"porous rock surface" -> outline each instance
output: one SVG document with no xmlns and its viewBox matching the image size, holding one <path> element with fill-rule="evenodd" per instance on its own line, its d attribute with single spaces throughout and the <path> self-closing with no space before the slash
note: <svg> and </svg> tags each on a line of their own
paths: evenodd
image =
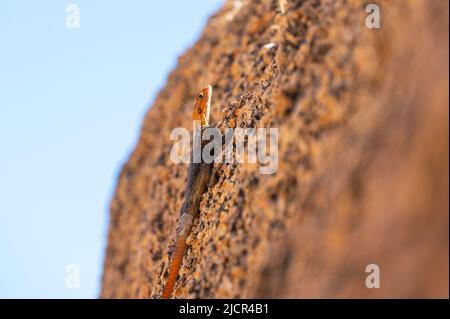
<svg viewBox="0 0 450 319">
<path fill-rule="evenodd" d="M 210 19 L 198 41 L 181 57 L 144 119 L 140 136 L 135 148 L 121 172 L 110 210 L 110 223 L 101 294 L 105 298 L 159 298 L 164 285 L 170 260 L 169 247 L 173 242 L 186 182 L 187 164 L 175 164 L 170 158 L 172 143 L 169 134 L 176 127 L 192 128 L 191 116 L 195 93 L 207 83 L 213 86 L 211 122 L 219 127 L 275 127 L 279 129 L 277 173 L 270 175 L 259 174 L 258 164 L 215 163 L 213 172 L 214 178 L 201 203 L 199 218 L 195 221 L 173 296 L 177 298 L 306 297 L 448 297 L 449 238 L 448 41 L 448 1 L 380 1 L 381 29 L 366 29 L 366 1 L 299 0 L 293 1 L 252 0 L 248 1 L 228 1 Z M 366 288 L 366 266 L 375 263 L 380 269 L 380 289 Z"/>
</svg>

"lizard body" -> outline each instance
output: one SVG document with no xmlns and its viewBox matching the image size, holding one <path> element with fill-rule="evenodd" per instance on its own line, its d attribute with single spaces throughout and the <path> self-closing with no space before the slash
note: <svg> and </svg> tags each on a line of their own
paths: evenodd
<svg viewBox="0 0 450 319">
<path fill-rule="evenodd" d="M 186 248 L 186 240 L 190 233 L 193 223 L 194 218 L 198 216 L 201 199 L 203 194 L 206 190 L 208 182 L 211 176 L 212 164 L 205 163 L 202 158 L 199 163 L 195 163 L 192 159 L 194 154 L 191 154 L 191 162 L 189 166 L 186 186 L 185 199 L 180 210 L 180 217 L 177 228 L 177 236 L 170 266 L 168 278 L 162 294 L 162 299 L 167 299 L 171 296 L 184 255 Z M 212 88 L 208 85 L 198 93 L 196 97 L 193 115 L 193 119 L 201 122 L 201 133 L 207 126 L 208 128 Z M 206 143 L 202 141 L 201 150 Z"/>
</svg>

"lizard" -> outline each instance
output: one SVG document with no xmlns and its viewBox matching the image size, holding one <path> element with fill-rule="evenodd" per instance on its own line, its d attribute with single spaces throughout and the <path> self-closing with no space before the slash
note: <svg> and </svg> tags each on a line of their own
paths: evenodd
<svg viewBox="0 0 450 319">
<path fill-rule="evenodd" d="M 167 299 L 171 297 L 178 274 L 186 249 L 186 240 L 190 233 L 193 223 L 194 218 L 198 216 L 201 199 L 207 188 L 208 181 L 210 180 L 213 163 L 205 163 L 202 158 L 199 163 L 195 163 L 192 159 L 194 154 L 191 154 L 191 160 L 189 166 L 186 185 L 185 198 L 180 210 L 180 216 L 176 232 L 175 246 L 173 252 L 169 269 L 169 274 L 162 295 L 162 299 Z M 192 119 L 199 122 L 201 126 L 201 132 L 209 126 L 209 119 L 212 90 L 211 86 L 207 84 L 196 96 L 194 104 L 194 109 Z M 202 142 L 202 150 L 205 143 Z"/>
</svg>

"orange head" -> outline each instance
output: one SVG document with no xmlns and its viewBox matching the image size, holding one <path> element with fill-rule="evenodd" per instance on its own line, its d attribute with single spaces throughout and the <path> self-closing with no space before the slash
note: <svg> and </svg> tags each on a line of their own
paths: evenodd
<svg viewBox="0 0 450 319">
<path fill-rule="evenodd" d="M 193 120 L 197 120 L 201 122 L 202 127 L 208 126 L 209 122 L 210 106 L 211 103 L 212 87 L 208 85 L 204 88 L 196 95 L 194 111 L 192 116 Z"/>
</svg>

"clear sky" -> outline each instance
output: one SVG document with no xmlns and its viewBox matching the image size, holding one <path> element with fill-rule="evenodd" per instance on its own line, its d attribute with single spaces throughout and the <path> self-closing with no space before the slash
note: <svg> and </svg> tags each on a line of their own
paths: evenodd
<svg viewBox="0 0 450 319">
<path fill-rule="evenodd" d="M 126 1 L 95 0 L 49 1 L 0 0 L 0 298 L 96 298 L 99 293 L 108 222 L 108 207 L 120 169 L 136 142 L 143 116 L 164 83 L 168 73 L 175 65 L 177 57 L 197 39 L 209 16 L 221 6 L 223 0 L 161 1 L 138 0 Z M 79 6 L 80 29 L 66 28 L 66 5 L 73 3 Z M 67 279 L 75 273 L 66 273 L 66 266 L 75 264 L 79 272 L 79 288 L 68 288 Z"/>
</svg>

